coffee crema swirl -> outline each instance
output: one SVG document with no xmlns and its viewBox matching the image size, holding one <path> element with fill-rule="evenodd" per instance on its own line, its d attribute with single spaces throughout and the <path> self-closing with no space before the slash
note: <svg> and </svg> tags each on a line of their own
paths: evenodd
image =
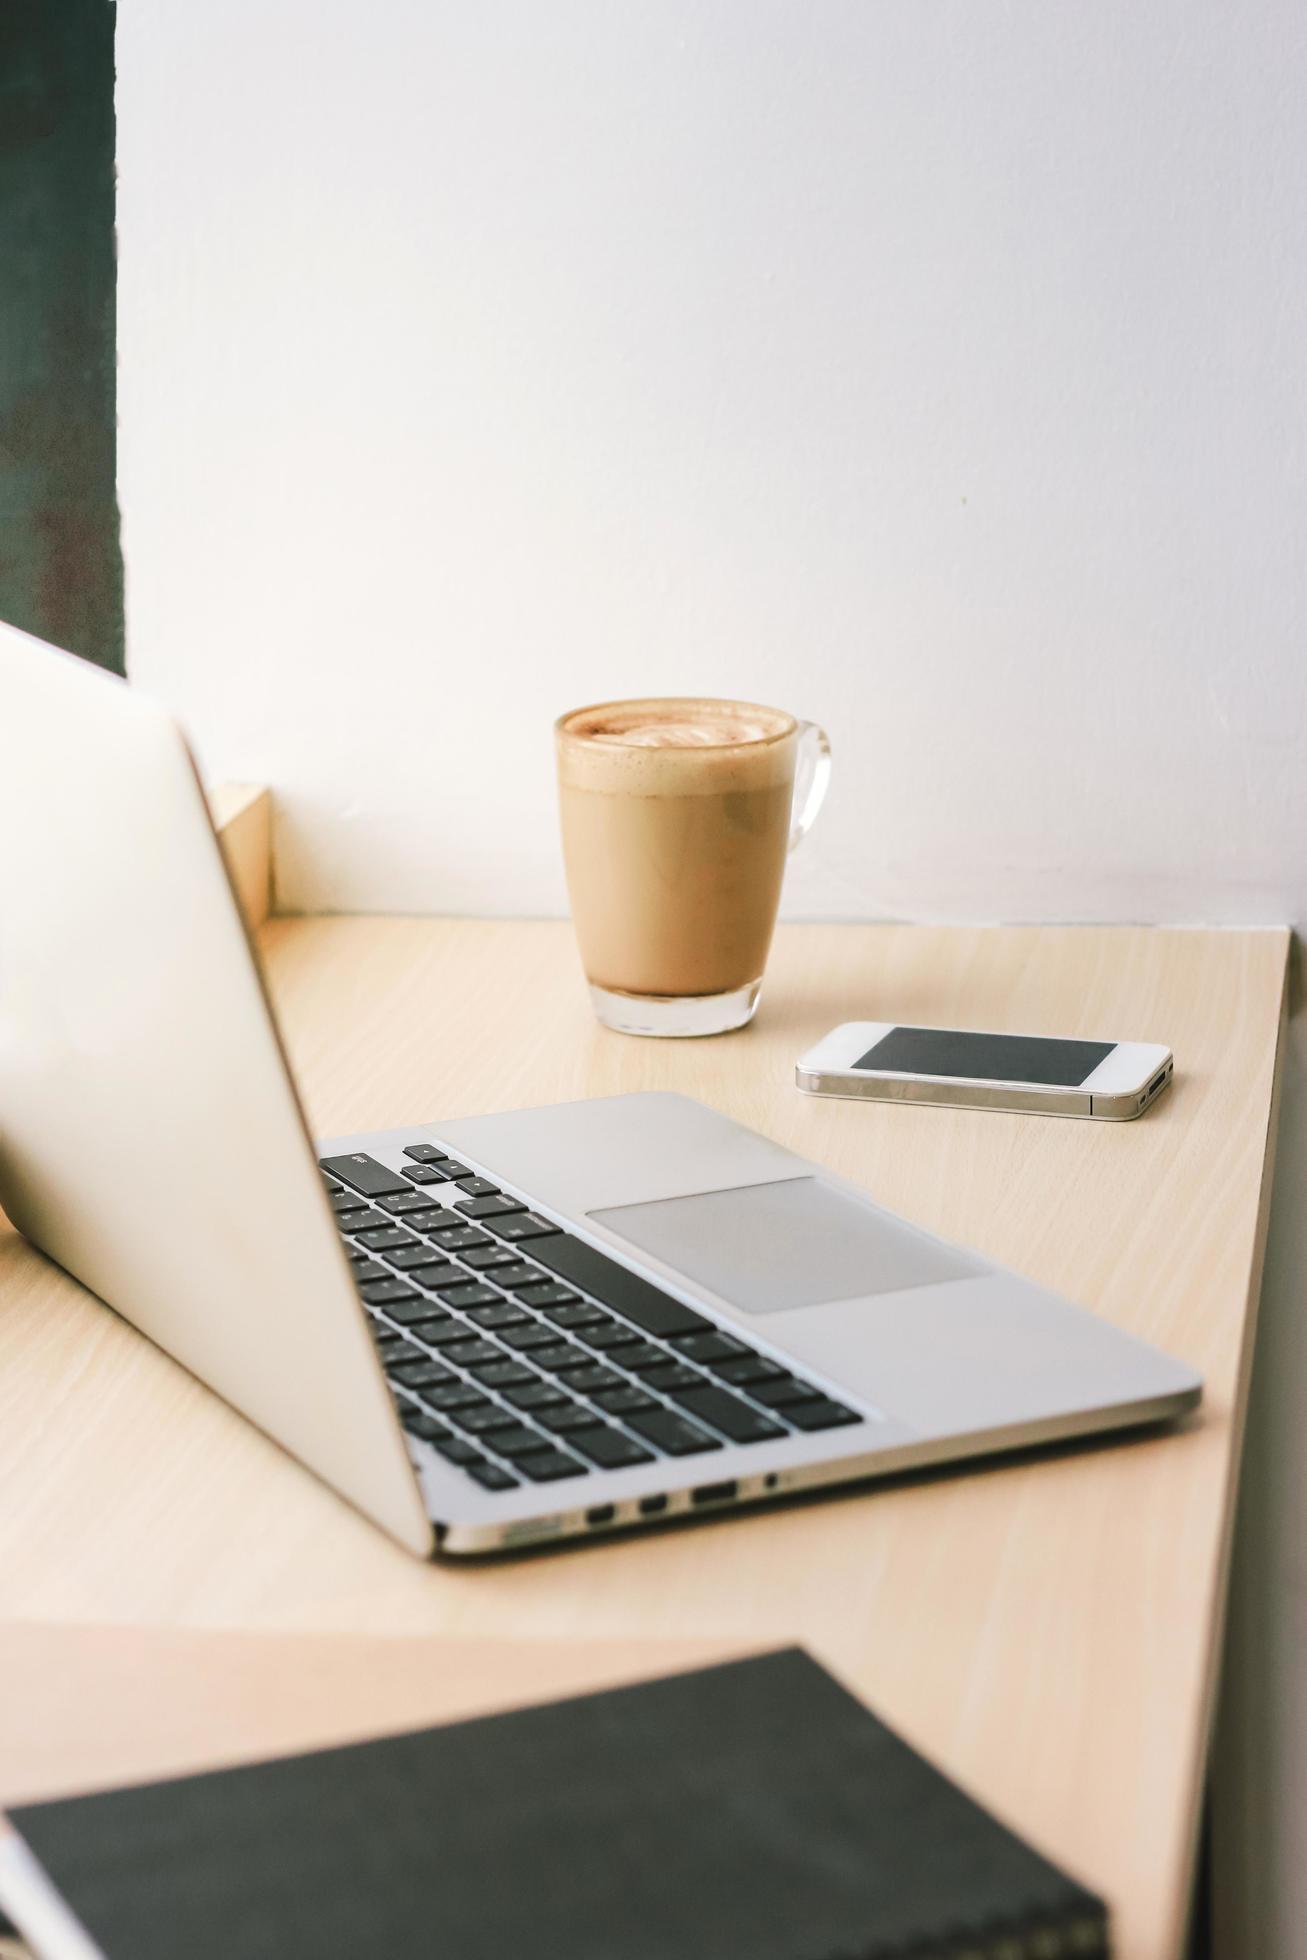
<svg viewBox="0 0 1307 1960">
<path fill-rule="evenodd" d="M 689 696 L 607 702 L 575 710 L 556 723 L 560 773 L 563 784 L 600 794 L 718 794 L 792 781 L 795 718 L 779 710 L 752 703 Z"/>
<path fill-rule="evenodd" d="M 565 733 L 579 739 L 615 746 L 660 749 L 695 749 L 736 747 L 777 739 L 792 726 L 791 718 L 777 711 L 704 700 L 658 704 L 641 702 L 612 704 L 578 712 L 565 719 Z"/>
</svg>

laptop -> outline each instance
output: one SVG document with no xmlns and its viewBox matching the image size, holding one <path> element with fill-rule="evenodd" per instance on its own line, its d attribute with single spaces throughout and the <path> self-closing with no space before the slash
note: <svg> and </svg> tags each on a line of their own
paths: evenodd
<svg viewBox="0 0 1307 1960">
<path fill-rule="evenodd" d="M 121 682 L 7 627 L 0 630 L 0 823 L 6 843 L 0 935 L 0 1203 L 18 1230 L 416 1555 L 466 1557 L 714 1514 L 918 1468 L 1172 1418 L 1200 1400 L 1196 1372 L 974 1252 L 922 1232 L 816 1164 L 683 1095 L 635 1094 L 496 1115 L 465 1115 L 311 1142 L 188 746 L 168 714 Z"/>
</svg>

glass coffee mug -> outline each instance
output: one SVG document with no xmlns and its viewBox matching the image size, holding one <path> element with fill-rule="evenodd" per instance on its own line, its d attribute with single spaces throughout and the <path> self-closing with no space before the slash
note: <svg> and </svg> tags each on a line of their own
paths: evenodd
<svg viewBox="0 0 1307 1960">
<path fill-rule="evenodd" d="M 776 918 L 786 857 L 811 827 L 825 796 L 830 774 L 830 742 L 818 726 L 759 704 L 700 698 L 618 701 L 571 711 L 555 723 L 564 854 L 574 924 L 596 1014 L 605 1026 L 624 1033 L 666 1036 L 710 1036 L 746 1025 L 755 1011 Z"/>
</svg>

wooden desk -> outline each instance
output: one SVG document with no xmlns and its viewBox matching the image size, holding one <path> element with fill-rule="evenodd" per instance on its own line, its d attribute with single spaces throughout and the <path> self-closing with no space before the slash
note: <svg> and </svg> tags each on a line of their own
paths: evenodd
<svg viewBox="0 0 1307 1960">
<path fill-rule="evenodd" d="M 1123 1960 L 1163 1960 L 1182 1946 L 1210 1718 L 1267 1203 L 1287 934 L 1116 929 L 785 928 L 778 936 L 760 1018 L 750 1031 L 699 1043 L 636 1041 L 603 1032 L 591 1019 L 566 925 L 272 917 L 261 932 L 262 953 L 314 1129 L 319 1135 L 640 1088 L 685 1089 L 869 1187 L 884 1204 L 1030 1274 L 1199 1366 L 1209 1383 L 1204 1411 L 1182 1433 L 1091 1447 L 796 1508 L 475 1570 L 425 1568 L 409 1558 L 13 1235 L 0 1231 L 0 1591 L 9 1620 L 513 1640 L 527 1657 L 533 1644 L 589 1639 L 711 1646 L 802 1641 L 865 1699 L 1039 1846 L 1108 1896 Z M 1131 1126 L 807 1100 L 792 1089 L 793 1058 L 825 1029 L 849 1014 L 1168 1040 L 1177 1054 L 1176 1084 L 1153 1113 Z"/>
</svg>

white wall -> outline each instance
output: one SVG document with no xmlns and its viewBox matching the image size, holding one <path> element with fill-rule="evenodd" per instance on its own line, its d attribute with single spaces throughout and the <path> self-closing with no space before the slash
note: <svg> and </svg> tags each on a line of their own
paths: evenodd
<svg viewBox="0 0 1307 1960">
<path fill-rule="evenodd" d="M 820 915 L 1307 920 L 1307 142 L 1307 16 L 1294 0 L 785 0 L 226 0 L 221 7 L 129 0 L 119 17 L 121 455 L 131 672 L 191 721 L 211 775 L 270 780 L 281 798 L 283 904 L 512 912 L 561 910 L 548 725 L 558 709 L 607 694 L 694 689 L 758 695 L 827 721 L 838 748 L 832 803 L 790 880 L 790 911 Z M 1307 1691 L 1292 1644 L 1265 1629 L 1307 1625 L 1307 1572 L 1293 1542 L 1292 1500 L 1307 1495 L 1307 1453 L 1293 1443 L 1307 1366 L 1297 1327 L 1307 1242 L 1282 1184 L 1267 1306 L 1270 1410 L 1244 1594 L 1262 1734 L 1275 1734 L 1275 1790 L 1307 1792 Z M 1307 1911 L 1285 1811 L 1265 1815 L 1266 1765 L 1254 1748 L 1244 1847 L 1267 1918 L 1244 1952 L 1287 1953 Z M 1293 1167 L 1307 1162 L 1307 1055 L 1289 1083 Z"/>
<path fill-rule="evenodd" d="M 1296 763 L 1307 732 L 1304 404 L 1304 14 L 1288 0 L 1235 8 L 1225 0 L 991 0 L 620 0 L 224 0 L 222 7 L 130 0 L 120 18 L 121 424 L 131 667 L 192 720 L 211 771 L 275 781 L 286 813 L 284 901 L 296 906 L 561 910 L 548 723 L 558 709 L 607 694 L 698 688 L 762 696 L 827 721 L 843 761 L 821 839 L 795 867 L 791 907 L 815 914 L 1275 919 L 1307 893 L 1307 843 Z"/>
</svg>

